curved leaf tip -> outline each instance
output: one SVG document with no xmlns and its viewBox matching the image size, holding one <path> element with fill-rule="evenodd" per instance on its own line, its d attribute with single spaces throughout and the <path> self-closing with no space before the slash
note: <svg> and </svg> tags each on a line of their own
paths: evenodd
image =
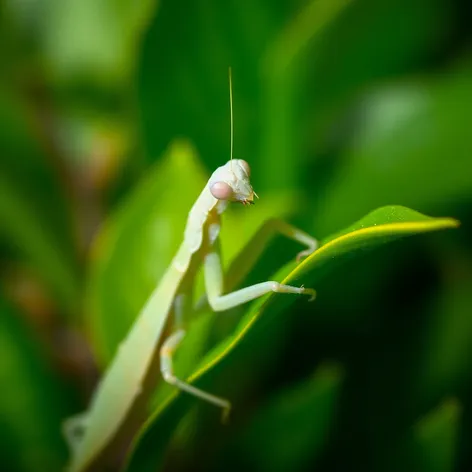
<svg viewBox="0 0 472 472">
<path fill-rule="evenodd" d="M 330 236 L 323 240 L 320 248 L 301 263 L 284 281 L 285 284 L 294 279 L 298 278 L 308 270 L 310 270 L 311 264 L 317 264 L 327 258 L 334 259 L 344 254 L 363 248 L 372 248 L 380 244 L 388 242 L 407 236 L 446 229 L 458 228 L 461 222 L 453 218 L 445 217 L 437 218 L 428 216 L 403 206 L 391 205 L 378 208 L 346 228 Z"/>
</svg>

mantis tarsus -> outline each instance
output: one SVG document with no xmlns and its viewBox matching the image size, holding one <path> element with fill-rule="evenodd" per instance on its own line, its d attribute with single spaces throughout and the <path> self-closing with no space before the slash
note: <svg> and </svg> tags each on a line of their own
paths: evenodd
<svg viewBox="0 0 472 472">
<path fill-rule="evenodd" d="M 241 262 L 224 276 L 221 262 L 219 237 L 222 214 L 230 202 L 239 202 L 245 205 L 253 203 L 255 194 L 250 183 L 250 167 L 246 161 L 233 158 L 233 122 L 231 68 L 230 71 L 231 154 L 228 162 L 214 171 L 189 213 L 182 244 L 164 275 L 121 345 L 92 398 L 88 411 L 68 420 L 64 427 L 66 437 L 71 447 L 72 455 L 69 472 L 79 472 L 87 469 L 98 455 L 114 438 L 131 409 L 139 393 L 161 339 L 168 318 L 172 313 L 175 318 L 175 331 L 161 344 L 160 353 L 161 372 L 164 380 L 185 392 L 222 408 L 224 417 L 228 416 L 231 405 L 228 400 L 199 389 L 176 377 L 173 371 L 172 355 L 185 335 L 183 320 L 196 311 L 192 304 L 192 289 L 197 270 L 203 265 L 207 302 L 214 311 L 223 311 L 255 299 L 270 292 L 316 295 L 313 289 L 283 285 L 275 281 L 267 281 L 227 293 L 223 291 L 236 287 L 249 272 L 272 235 L 279 233 L 306 246 L 305 250 L 298 254 L 297 259 L 313 253 L 317 246 L 317 241 L 312 237 L 280 220 L 270 220 L 264 224 L 236 259 Z"/>
</svg>

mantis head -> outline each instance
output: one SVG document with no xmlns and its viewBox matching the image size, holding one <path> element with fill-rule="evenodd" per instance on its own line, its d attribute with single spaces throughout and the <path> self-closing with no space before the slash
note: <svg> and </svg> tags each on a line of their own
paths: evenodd
<svg viewBox="0 0 472 472">
<path fill-rule="evenodd" d="M 250 169 L 249 165 L 246 161 L 239 159 L 234 159 L 229 161 L 224 165 L 215 170 L 208 183 L 211 194 L 219 200 L 233 201 L 241 203 L 245 205 L 254 203 L 254 197 L 258 198 L 256 193 L 254 192 L 250 183 Z"/>
</svg>

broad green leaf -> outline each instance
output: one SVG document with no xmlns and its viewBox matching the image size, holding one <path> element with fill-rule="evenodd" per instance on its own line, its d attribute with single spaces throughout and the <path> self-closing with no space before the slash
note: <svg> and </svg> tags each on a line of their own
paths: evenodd
<svg viewBox="0 0 472 472">
<path fill-rule="evenodd" d="M 301 72 L 316 39 L 321 37 L 325 30 L 336 29 L 335 23 L 338 15 L 350 4 L 350 0 L 312 0 L 305 3 L 287 23 L 277 37 L 273 39 L 261 65 L 264 86 L 262 88 L 262 106 L 264 123 L 260 153 L 264 168 L 271 169 L 263 183 L 265 188 L 295 188 L 299 180 L 300 167 L 288 164 L 292 158 L 300 154 L 300 124 L 297 120 L 299 90 L 304 78 Z"/>
<path fill-rule="evenodd" d="M 355 136 L 342 153 L 341 160 L 343 164 L 337 167 L 335 175 L 326 192 L 322 195 L 314 225 L 321 234 L 329 234 L 347 218 L 357 218 L 374 206 L 386 205 L 393 202 L 427 211 L 433 208 L 446 208 L 453 203 L 462 201 L 472 187 L 472 175 L 470 171 L 471 141 L 463 138 L 468 134 L 468 124 L 472 119 L 472 110 L 468 105 L 472 100 L 472 69 L 467 65 L 460 65 L 446 74 L 430 78 L 419 78 L 383 87 L 366 95 L 360 107 L 363 119 L 359 121 Z"/>
<path fill-rule="evenodd" d="M 130 78 L 134 68 L 141 36 L 156 8 L 156 0 L 140 0 L 136 1 L 126 0 L 72 0 L 65 2 L 58 0 L 50 0 L 44 4 L 43 12 L 42 47 L 53 75 L 62 80 L 68 80 L 85 77 L 104 83 L 122 82 Z"/>
<path fill-rule="evenodd" d="M 57 169 L 48 165 L 50 158 L 42 147 L 40 140 L 36 134 L 35 125 L 28 117 L 28 109 L 18 95 L 0 88 L 0 139 L 2 154 L 0 161 L 0 235 L 12 250 L 10 254 L 21 259 L 33 268 L 38 277 L 43 281 L 59 305 L 69 313 L 77 310 L 78 286 L 78 269 L 72 233 L 72 226 L 66 201 L 66 191 L 61 186 Z"/>
<path fill-rule="evenodd" d="M 449 218 L 430 218 L 407 208 L 391 206 L 378 209 L 346 229 L 327 239 L 317 251 L 298 266 L 289 265 L 281 270 L 275 279 L 287 284 L 303 284 L 307 286 L 316 286 L 316 281 L 337 262 L 341 262 L 347 258 L 379 245 L 407 236 L 449 228 L 457 227 L 457 221 Z M 188 380 L 204 388 L 210 383 L 213 372 L 224 368 L 232 356 L 237 355 L 239 346 L 247 342 L 254 342 L 260 333 L 260 324 L 269 322 L 277 323 L 282 312 L 287 305 L 294 302 L 295 297 L 271 294 L 254 303 L 245 314 L 232 335 L 213 349 L 204 359 Z M 179 421 L 195 400 L 174 390 L 162 404 L 153 413 L 136 439 L 127 470 L 154 470 L 163 459 L 166 444 Z M 316 309 L 316 303 L 312 306 Z"/>
<path fill-rule="evenodd" d="M 311 48 L 311 52 L 306 61 L 312 71 L 309 82 L 306 82 L 306 93 L 301 96 L 305 102 L 307 110 L 314 120 L 305 130 L 311 148 L 320 149 L 332 133 L 333 115 L 346 112 L 346 107 L 350 107 L 352 98 L 367 87 L 370 88 L 380 80 L 395 80 L 406 73 L 416 72 L 419 64 L 450 35 L 450 9 L 446 0 L 403 0 L 378 2 L 374 0 L 353 1 L 333 24 Z M 396 34 L 399 30 L 404 31 L 402 35 Z"/>
<path fill-rule="evenodd" d="M 21 321 L 19 316 L 0 297 L 0 380 L 2 387 L 0 395 L 0 455 L 2 459 L 2 469 L 23 472 L 30 472 L 39 470 L 59 471 L 63 465 L 66 457 L 65 445 L 61 436 L 61 422 L 67 414 L 64 398 L 66 391 L 58 381 L 47 362 L 44 350 Z"/>
<path fill-rule="evenodd" d="M 455 451 L 457 450 L 461 413 L 461 407 L 458 401 L 454 399 L 450 399 L 431 412 L 415 425 L 411 447 L 413 456 L 415 459 L 414 470 L 420 472 L 453 472 L 455 463 Z"/>
<path fill-rule="evenodd" d="M 318 368 L 311 378 L 279 393 L 258 409 L 248 425 L 242 428 L 237 437 L 221 454 L 221 469 L 226 464 L 233 461 L 232 452 L 236 463 L 243 462 L 242 469 L 281 471 L 292 470 L 301 470 L 318 457 L 329 439 L 338 404 L 343 377 L 343 369 L 338 365 L 325 363 Z"/>
</svg>

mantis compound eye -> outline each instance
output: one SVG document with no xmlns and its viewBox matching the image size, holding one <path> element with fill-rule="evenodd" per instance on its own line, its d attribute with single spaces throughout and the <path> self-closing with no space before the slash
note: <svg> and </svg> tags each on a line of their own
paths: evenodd
<svg viewBox="0 0 472 472">
<path fill-rule="evenodd" d="M 212 195 L 216 198 L 220 200 L 228 200 L 232 197 L 233 193 L 233 191 L 231 187 L 225 182 L 216 182 L 210 187 L 210 191 Z"/>
<path fill-rule="evenodd" d="M 246 173 L 249 178 L 251 173 L 251 172 L 249 164 L 244 160 L 240 159 L 239 162 L 240 166 L 243 168 Z"/>
</svg>

